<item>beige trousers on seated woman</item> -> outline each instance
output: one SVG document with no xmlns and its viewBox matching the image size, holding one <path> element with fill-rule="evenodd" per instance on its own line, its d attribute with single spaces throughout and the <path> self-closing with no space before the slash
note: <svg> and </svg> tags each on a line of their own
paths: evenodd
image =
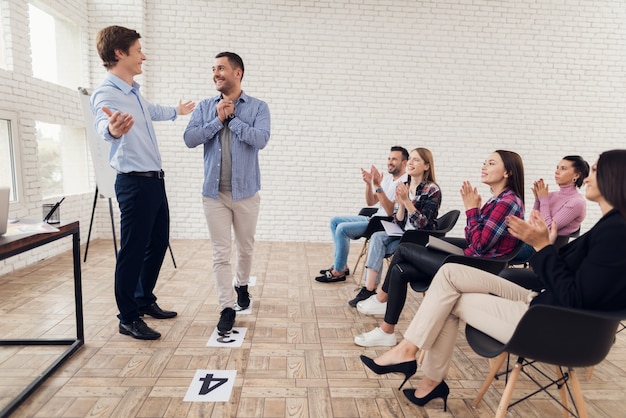
<svg viewBox="0 0 626 418">
<path fill-rule="evenodd" d="M 529 307 L 529 302 L 538 294 L 508 281 L 496 275 L 471 267 L 450 263 L 442 266 L 436 274 L 422 303 L 404 335 L 405 338 L 426 352 L 422 366 L 425 376 L 435 381 L 442 381 L 447 374 L 459 329 L 459 320 L 463 320 L 475 328 L 502 342 L 506 342 L 510 339 L 517 324 Z"/>
</svg>

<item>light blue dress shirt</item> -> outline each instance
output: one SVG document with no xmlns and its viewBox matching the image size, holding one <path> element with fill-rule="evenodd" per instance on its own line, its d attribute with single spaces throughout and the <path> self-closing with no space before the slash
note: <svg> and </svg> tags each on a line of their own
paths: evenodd
<svg viewBox="0 0 626 418">
<path fill-rule="evenodd" d="M 108 71 L 104 81 L 93 93 L 91 99 L 91 109 L 95 117 L 94 126 L 98 136 L 111 143 L 111 148 L 109 157 L 110 165 L 119 172 L 126 173 L 136 171 L 140 172 L 161 170 L 162 162 L 152 121 L 175 120 L 177 116 L 176 107 L 156 105 L 149 102 L 139 92 L 140 85 L 133 81 L 133 86 L 130 85 Z M 114 112 L 119 109 L 122 113 L 130 113 L 134 120 L 134 124 L 130 131 L 119 138 L 114 138 L 108 131 L 108 117 L 101 108 L 105 106 Z"/>
<path fill-rule="evenodd" d="M 267 104 L 242 92 L 235 104 L 235 118 L 229 122 L 228 128 L 231 132 L 232 176 L 231 180 L 233 201 L 254 196 L 261 188 L 258 152 L 267 145 L 270 135 L 270 112 Z M 218 96 L 203 100 L 195 107 L 184 135 L 185 144 L 191 148 L 204 144 L 204 181 L 202 195 L 210 198 L 217 199 L 219 186 L 221 157 L 220 133 L 225 127 L 216 115 L 216 106 L 222 96 Z"/>
</svg>

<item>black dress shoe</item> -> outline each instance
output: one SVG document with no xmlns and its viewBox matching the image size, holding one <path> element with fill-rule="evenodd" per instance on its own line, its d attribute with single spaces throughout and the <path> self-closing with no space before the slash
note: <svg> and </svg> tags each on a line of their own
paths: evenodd
<svg viewBox="0 0 626 418">
<path fill-rule="evenodd" d="M 168 319 L 177 316 L 177 312 L 173 311 L 166 311 L 161 309 L 156 303 L 152 304 L 141 308 L 139 308 L 139 314 L 142 316 L 146 314 L 154 318 L 159 319 Z"/>
<path fill-rule="evenodd" d="M 154 340 L 160 338 L 161 334 L 147 326 L 147 325 L 142 319 L 138 319 L 133 322 L 128 324 L 119 323 L 119 331 L 121 334 L 133 336 L 131 337 L 142 340 Z"/>
</svg>

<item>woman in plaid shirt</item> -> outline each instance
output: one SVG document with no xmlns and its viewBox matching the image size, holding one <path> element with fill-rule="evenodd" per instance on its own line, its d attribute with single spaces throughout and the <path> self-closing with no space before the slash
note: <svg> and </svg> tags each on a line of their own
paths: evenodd
<svg viewBox="0 0 626 418">
<path fill-rule="evenodd" d="M 464 182 L 460 190 L 466 213 L 467 223 L 465 230 L 465 238 L 445 239 L 464 249 L 464 254 L 470 256 L 493 257 L 506 255 L 514 249 L 518 242 L 507 230 L 506 218 L 510 215 L 524 219 L 524 173 L 522 159 L 517 153 L 498 149 L 486 158 L 481 171 L 481 182 L 490 186 L 493 196 L 481 207 L 482 199 L 477 190 L 468 181 Z M 382 287 L 382 291 L 357 304 L 358 311 L 365 314 L 384 314 L 384 320 L 380 326 L 371 331 L 356 336 L 354 340 L 357 345 L 366 347 L 375 346 L 394 346 L 397 342 L 394 331 L 405 302 L 407 293 L 407 284 L 412 281 L 429 282 L 444 261 L 448 254 L 413 243 L 402 243 L 396 250 Z"/>
</svg>

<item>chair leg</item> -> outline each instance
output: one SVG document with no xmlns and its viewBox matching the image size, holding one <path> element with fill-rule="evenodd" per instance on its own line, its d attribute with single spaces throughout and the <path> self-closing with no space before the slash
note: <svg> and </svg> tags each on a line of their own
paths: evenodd
<svg viewBox="0 0 626 418">
<path fill-rule="evenodd" d="M 519 377 L 520 373 L 522 369 L 522 363 L 523 359 L 519 358 L 514 366 L 507 384 L 504 391 L 496 412 L 496 418 L 504 418 L 506 414 L 516 383 Z"/>
<path fill-rule="evenodd" d="M 569 418 L 569 413 L 567 409 L 568 407 L 569 409 L 568 402 L 567 386 L 564 382 L 564 384 L 562 384 L 559 390 L 561 397 L 561 401 L 563 405 L 563 408 L 564 418 Z M 559 380 L 563 379 L 564 375 L 563 374 L 562 369 L 560 366 L 556 366 L 556 372 L 558 381 Z"/>
<path fill-rule="evenodd" d="M 592 378 L 594 369 L 595 366 L 592 366 L 588 368 L 587 373 L 587 380 L 590 380 Z"/>
<path fill-rule="evenodd" d="M 493 363 L 490 359 L 491 366 L 490 373 L 486 378 L 477 396 L 472 404 L 473 407 L 477 407 L 478 405 L 489 388 L 499 370 L 509 354 L 505 352 L 500 354 Z"/>
<path fill-rule="evenodd" d="M 358 286 L 361 282 L 361 278 L 359 274 L 358 275 L 358 270 L 359 264 L 361 260 L 367 253 L 368 239 L 366 239 L 363 244 L 362 246 L 353 270 L 352 274 L 355 278 L 357 284 Z"/>
<path fill-rule="evenodd" d="M 574 402 L 580 418 L 588 418 L 588 414 L 586 408 L 579 380 L 573 368 L 569 368 L 569 373 L 572 391 Z"/>
</svg>

